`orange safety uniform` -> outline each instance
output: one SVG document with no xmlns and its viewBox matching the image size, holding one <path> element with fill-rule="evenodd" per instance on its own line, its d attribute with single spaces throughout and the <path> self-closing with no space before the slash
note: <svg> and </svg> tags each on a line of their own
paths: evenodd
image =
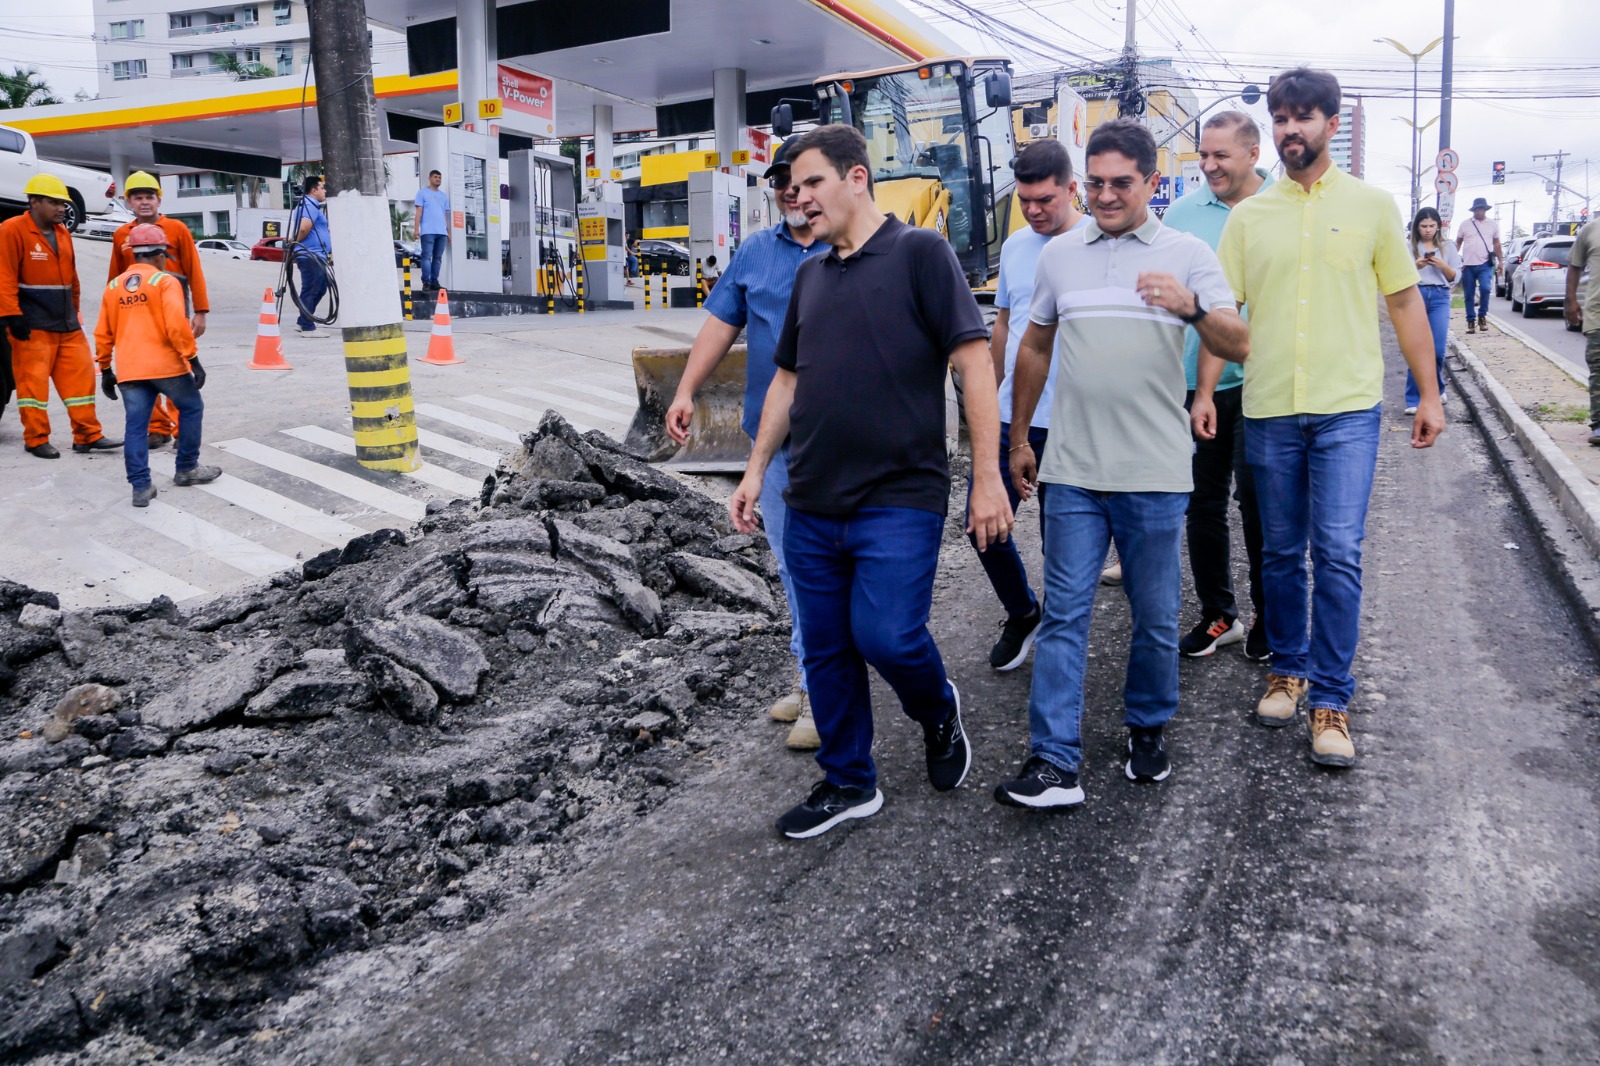
<svg viewBox="0 0 1600 1066">
<path fill-rule="evenodd" d="M 168 248 L 165 269 L 187 284 L 188 292 L 194 313 L 209 313 L 208 291 L 195 239 L 187 226 L 162 214 L 156 223 L 166 235 Z M 108 282 L 115 279 L 134 264 L 132 253 L 125 245 L 135 225 L 142 224 L 135 220 L 124 224 L 113 235 Z M 178 412 L 166 397 L 158 395 L 152 412 L 148 433 L 177 437 Z"/>
<path fill-rule="evenodd" d="M 97 363 L 101 372 L 111 367 L 115 353 L 117 381 L 126 382 L 177 377 L 191 373 L 190 361 L 198 352 L 188 316 L 180 280 L 148 263 L 136 263 L 108 284 L 104 292 L 95 335 Z"/>
<path fill-rule="evenodd" d="M 51 434 L 47 408 L 51 381 L 69 414 L 75 444 L 89 444 L 105 436 L 95 413 L 95 377 L 93 361 L 79 318 L 79 281 L 69 232 L 59 224 L 54 225 L 55 247 L 27 212 L 0 223 L 0 318 L 21 315 L 32 332 L 27 340 L 12 338 L 12 363 L 26 447 L 47 443 Z"/>
</svg>

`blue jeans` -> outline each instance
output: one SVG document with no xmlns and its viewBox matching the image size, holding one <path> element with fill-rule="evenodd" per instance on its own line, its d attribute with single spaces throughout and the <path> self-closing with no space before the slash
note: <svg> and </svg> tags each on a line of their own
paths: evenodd
<svg viewBox="0 0 1600 1066">
<path fill-rule="evenodd" d="M 1013 537 L 1008 537 L 1005 541 L 991 544 L 979 554 L 980 563 L 1009 617 L 1019 618 L 1031 615 L 1038 605 L 1030 586 L 1026 569 Z M 1001 423 L 999 442 L 999 470 L 1014 514 L 1021 502 L 1010 473 L 1010 423 Z M 1037 456 L 1042 456 L 1048 435 L 1048 429 L 1029 426 L 1028 440 Z M 968 539 L 976 550 L 976 537 L 969 533 Z M 970 506 L 972 483 L 970 477 L 967 498 Z M 1041 508 L 1041 532 L 1045 523 Z"/>
<path fill-rule="evenodd" d="M 942 724 L 955 705 L 939 651 L 927 627 L 944 520 L 940 514 L 908 508 L 866 508 L 846 516 L 826 516 L 790 509 L 784 546 L 796 597 L 795 606 L 804 640 L 804 668 L 821 745 L 816 758 L 831 784 L 874 789 L 877 777 L 871 754 L 873 723 L 867 668 L 869 663 L 894 690 L 906 714 L 923 725 Z"/>
<path fill-rule="evenodd" d="M 1361 550 L 1381 430 L 1381 404 L 1368 410 L 1333 414 L 1246 419 L 1246 455 L 1254 470 L 1263 531 L 1263 577 L 1267 599 L 1267 632 L 1273 674 L 1309 679 L 1309 706 L 1346 710 L 1356 687 L 1351 671 L 1358 641 L 1362 590 Z M 1308 612 L 1307 547 L 1315 574 Z"/>
<path fill-rule="evenodd" d="M 326 275 L 320 260 L 307 256 L 296 256 L 295 261 L 300 273 L 299 294 L 304 305 L 315 312 L 327 288 Z M 297 325 L 301 330 L 308 331 L 315 329 L 317 324 L 303 314 L 297 314 Z"/>
<path fill-rule="evenodd" d="M 439 272 L 448 236 L 444 234 L 422 234 L 420 240 L 422 283 L 425 288 L 439 288 Z"/>
<path fill-rule="evenodd" d="M 1179 691 L 1178 623 L 1181 591 L 1181 545 L 1189 494 L 1161 492 L 1099 492 L 1055 483 L 1041 486 L 1046 527 L 1043 619 L 1036 636 L 1029 713 L 1032 754 L 1074 774 L 1082 764 L 1081 723 L 1088 640 L 1095 597 L 1109 542 L 1114 538 L 1123 569 L 1122 587 L 1131 606 L 1132 632 L 1124 688 L 1124 723 L 1130 726 L 1157 726 L 1166 723 L 1177 710 Z"/>
<path fill-rule="evenodd" d="M 790 445 L 786 442 L 774 456 L 767 469 L 759 502 L 762 512 L 764 525 L 769 544 L 778 565 L 779 573 L 791 610 L 791 634 L 790 649 L 797 663 L 804 663 L 803 643 L 795 606 L 795 590 L 786 559 L 784 540 L 790 512 L 782 494 L 789 484 Z M 807 689 L 802 669 L 801 688 Z"/>
<path fill-rule="evenodd" d="M 175 469 L 179 471 L 191 470 L 197 467 L 202 437 L 204 403 L 191 375 L 186 374 L 169 378 L 118 382 L 125 410 L 126 425 L 140 430 L 126 433 L 123 450 L 127 480 L 134 489 L 148 488 L 151 482 L 148 460 L 148 437 L 142 428 L 147 426 L 158 394 L 166 396 L 179 411 Z"/>
<path fill-rule="evenodd" d="M 1433 339 L 1439 392 L 1442 399 L 1445 392 L 1445 363 L 1451 298 L 1449 288 L 1445 286 L 1425 285 L 1420 290 L 1422 294 Z M 1406 407 L 1416 407 L 1420 401 L 1420 391 L 1409 368 L 1406 375 L 1405 401 Z M 1469 321 L 1473 317 L 1469 311 Z"/>
<path fill-rule="evenodd" d="M 1462 271 L 1467 321 L 1472 322 L 1479 318 L 1486 316 L 1491 293 L 1491 282 L 1493 275 L 1493 265 L 1491 261 L 1473 266 L 1465 266 Z"/>
</svg>

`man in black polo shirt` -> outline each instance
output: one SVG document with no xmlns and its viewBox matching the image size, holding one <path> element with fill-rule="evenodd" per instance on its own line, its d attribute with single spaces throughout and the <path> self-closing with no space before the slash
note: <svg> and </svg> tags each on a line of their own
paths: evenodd
<svg viewBox="0 0 1600 1066">
<path fill-rule="evenodd" d="M 736 528 L 753 532 L 766 465 L 787 437 L 791 441 L 789 517 L 785 538 L 814 716 L 822 742 L 816 759 L 826 774 L 807 799 L 778 819 L 778 831 L 791 838 L 814 837 L 845 820 L 873 815 L 883 805 L 870 752 L 873 726 L 866 666 L 870 664 L 893 687 L 907 715 L 923 726 L 929 778 L 936 790 L 956 788 L 972 762 L 956 692 L 926 625 L 950 487 L 945 448 L 945 382 L 948 363 L 962 372 L 974 455 L 993 455 L 998 447 L 998 403 L 983 320 L 949 244 L 932 230 L 909 228 L 874 207 L 865 139 L 853 127 L 834 125 L 813 129 L 788 149 L 799 209 L 831 252 L 801 264 L 774 358 L 776 369 L 747 471 L 729 506 Z M 997 466 L 985 463 L 975 468 L 968 523 L 981 551 L 1009 537 L 1013 517 Z"/>
</svg>

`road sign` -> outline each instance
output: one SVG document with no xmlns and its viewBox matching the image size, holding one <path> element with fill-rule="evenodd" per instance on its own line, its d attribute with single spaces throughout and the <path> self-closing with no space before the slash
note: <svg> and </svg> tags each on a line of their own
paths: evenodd
<svg viewBox="0 0 1600 1066">
<path fill-rule="evenodd" d="M 1446 148 L 1440 150 L 1436 158 L 1437 169 L 1442 172 L 1455 171 L 1460 166 L 1460 156 L 1454 149 Z"/>
<path fill-rule="evenodd" d="M 1453 191 L 1449 192 L 1440 192 L 1437 209 L 1447 229 L 1453 218 L 1455 207 L 1455 196 Z"/>
<path fill-rule="evenodd" d="M 1504 161 L 1494 161 L 1492 165 L 1492 184 L 1497 185 L 1504 185 L 1506 180 L 1506 165 Z"/>
<path fill-rule="evenodd" d="M 1444 171 L 1437 174 L 1434 184 L 1437 192 L 1441 194 L 1454 194 L 1459 187 L 1459 178 L 1455 171 Z"/>
</svg>

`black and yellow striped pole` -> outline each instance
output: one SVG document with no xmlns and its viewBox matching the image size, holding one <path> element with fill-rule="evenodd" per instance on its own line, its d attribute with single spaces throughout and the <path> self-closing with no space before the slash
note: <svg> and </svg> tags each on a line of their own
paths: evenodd
<svg viewBox="0 0 1600 1066">
<path fill-rule="evenodd" d="M 696 256 L 695 263 L 695 281 L 696 289 L 695 306 L 698 310 L 703 307 L 705 293 L 704 280 L 701 260 Z"/>
<path fill-rule="evenodd" d="M 357 461 L 368 469 L 408 472 L 422 467 L 409 375 L 406 337 L 400 322 L 381 325 L 343 328 L 342 333 Z"/>
<path fill-rule="evenodd" d="M 664 310 L 669 308 L 669 271 L 664 267 L 660 275 L 661 285 L 661 290 L 660 309 Z"/>
<path fill-rule="evenodd" d="M 408 255 L 402 257 L 403 285 L 403 316 L 405 320 L 414 320 L 413 295 L 411 267 L 411 260 Z"/>
<path fill-rule="evenodd" d="M 586 267 L 581 258 L 575 265 L 576 276 L 575 274 L 577 297 L 577 309 L 580 314 L 586 313 L 586 298 L 585 285 Z"/>
<path fill-rule="evenodd" d="M 641 275 L 644 283 L 644 308 L 647 312 L 651 309 L 652 287 L 653 279 L 650 272 L 648 264 L 641 259 L 640 268 Z"/>
<path fill-rule="evenodd" d="M 556 312 L 555 299 L 556 277 L 554 264 L 546 263 L 544 269 L 546 297 L 546 312 L 552 315 Z"/>
</svg>

